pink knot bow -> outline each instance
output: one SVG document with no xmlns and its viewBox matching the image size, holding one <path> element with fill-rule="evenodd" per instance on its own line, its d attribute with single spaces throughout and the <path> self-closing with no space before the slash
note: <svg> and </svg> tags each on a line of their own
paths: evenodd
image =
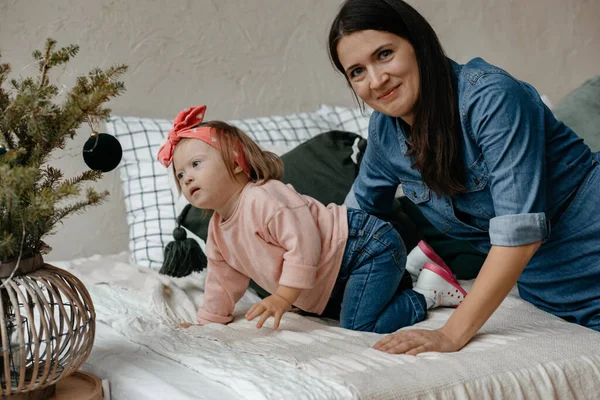
<svg viewBox="0 0 600 400">
<path fill-rule="evenodd" d="M 179 113 L 173 123 L 173 129 L 169 131 L 167 140 L 163 146 L 159 149 L 158 156 L 158 161 L 167 168 L 172 163 L 173 155 L 175 148 L 182 138 L 191 138 L 200 140 L 219 150 L 219 142 L 212 135 L 213 128 L 206 126 L 199 127 L 198 125 L 202 123 L 206 109 L 206 105 L 203 105 L 195 107 L 189 108 Z M 245 153 L 241 142 L 236 141 L 235 145 L 233 161 L 237 163 L 249 178 L 251 175 L 251 168 L 245 156 Z"/>
<path fill-rule="evenodd" d="M 195 107 L 191 107 L 180 112 L 175 119 L 173 124 L 173 128 L 169 131 L 166 143 L 160 149 L 158 153 L 158 161 L 167 168 L 171 164 L 174 150 L 177 144 L 184 138 L 196 138 L 202 140 L 201 136 L 207 135 L 210 138 L 210 127 L 206 127 L 196 128 L 203 120 L 206 109 L 206 105 L 202 105 Z M 207 142 L 212 145 L 210 139 Z"/>
</svg>

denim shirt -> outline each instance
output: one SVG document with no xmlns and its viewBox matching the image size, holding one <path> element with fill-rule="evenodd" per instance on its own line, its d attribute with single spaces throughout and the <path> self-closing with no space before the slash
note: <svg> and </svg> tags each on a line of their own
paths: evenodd
<svg viewBox="0 0 600 400">
<path fill-rule="evenodd" d="M 466 176 L 466 190 L 454 196 L 438 196 L 425 185 L 419 172 L 411 167 L 412 159 L 404 154 L 408 152 L 407 134 L 400 120 L 374 111 L 370 119 L 368 144 L 354 188 L 354 194 L 360 208 L 370 213 L 384 215 L 390 212 L 397 186 L 401 183 L 404 194 L 419 207 L 424 216 L 440 231 L 458 239 L 468 240 L 475 248 L 487 253 L 492 245 L 507 246 L 518 246 L 549 238 L 551 222 L 578 187 L 595 161 L 589 148 L 571 129 L 556 119 L 551 111 L 545 106 L 536 90 L 530 85 L 515 79 L 506 72 L 477 57 L 464 65 L 452 63 L 456 81 L 462 135 L 462 155 Z"/>
</svg>

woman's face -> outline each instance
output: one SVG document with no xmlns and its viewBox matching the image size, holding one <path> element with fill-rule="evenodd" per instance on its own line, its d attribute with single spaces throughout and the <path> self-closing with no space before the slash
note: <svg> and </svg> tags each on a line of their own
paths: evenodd
<svg viewBox="0 0 600 400">
<path fill-rule="evenodd" d="M 414 108 L 420 96 L 420 75 L 414 49 L 408 41 L 392 33 L 373 30 L 366 30 L 349 34 L 341 38 L 337 46 L 338 56 L 353 90 L 367 104 L 374 109 L 389 116 L 401 118 L 411 126 L 414 120 Z"/>
</svg>

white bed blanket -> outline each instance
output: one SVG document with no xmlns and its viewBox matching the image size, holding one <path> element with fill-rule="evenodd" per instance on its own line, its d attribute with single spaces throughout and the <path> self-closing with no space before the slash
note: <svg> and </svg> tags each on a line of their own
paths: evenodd
<svg viewBox="0 0 600 400">
<path fill-rule="evenodd" d="M 258 298 L 249 291 L 237 305 L 234 322 L 226 326 L 213 324 L 182 329 L 178 323 L 195 321 L 196 308 L 202 302 L 203 274 L 177 279 L 160 276 L 153 270 L 138 268 L 128 263 L 126 254 L 106 257 L 99 256 L 54 264 L 71 271 L 84 281 L 93 298 L 98 321 L 107 324 L 134 342 L 145 346 L 157 353 L 186 366 L 207 378 L 225 385 L 242 398 L 255 399 L 475 399 L 494 398 L 527 399 L 597 399 L 600 382 L 600 333 L 561 320 L 537 309 L 524 301 L 513 291 L 476 337 L 458 353 L 427 353 L 417 356 L 389 355 L 370 348 L 382 335 L 349 331 L 335 326 L 332 322 L 286 313 L 279 329 L 275 332 L 268 323 L 260 330 L 243 318 L 244 312 Z M 450 308 L 432 311 L 425 321 L 414 326 L 418 328 L 438 328 L 452 314 Z"/>
</svg>

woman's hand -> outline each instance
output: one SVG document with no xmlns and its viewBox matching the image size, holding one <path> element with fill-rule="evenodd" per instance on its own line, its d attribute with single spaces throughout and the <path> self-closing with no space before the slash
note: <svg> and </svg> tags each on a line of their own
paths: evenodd
<svg viewBox="0 0 600 400">
<path fill-rule="evenodd" d="M 256 325 L 257 328 L 261 328 L 267 319 L 272 316 L 274 317 L 274 329 L 278 329 L 281 318 L 283 314 L 291 309 L 292 304 L 284 298 L 276 294 L 274 294 L 253 305 L 248 311 L 245 316 L 248 321 L 251 321 L 260 315 L 261 316 Z"/>
<path fill-rule="evenodd" d="M 497 308 L 515 284 L 521 273 L 533 255 L 541 245 L 541 241 L 530 244 L 513 247 L 492 246 L 490 251 L 471 289 L 461 305 L 453 313 L 444 326 L 436 330 L 422 330 L 418 329 L 401 331 L 387 336 L 375 344 L 374 348 L 389 353 L 415 355 L 424 352 L 451 352 L 459 350 L 466 345 Z"/>
<path fill-rule="evenodd" d="M 440 329 L 436 330 L 428 330 L 417 329 L 413 330 L 407 330 L 388 335 L 374 345 L 374 349 L 393 354 L 405 354 L 414 356 L 420 353 L 427 352 L 452 352 L 460 350 L 462 346 L 456 341 L 452 339 Z"/>
</svg>

